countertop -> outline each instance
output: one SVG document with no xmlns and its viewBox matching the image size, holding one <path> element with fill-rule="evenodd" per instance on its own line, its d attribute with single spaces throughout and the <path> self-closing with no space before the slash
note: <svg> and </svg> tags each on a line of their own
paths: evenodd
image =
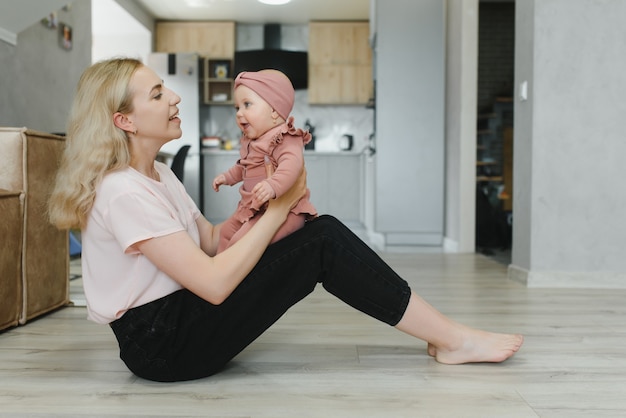
<svg viewBox="0 0 626 418">
<path fill-rule="evenodd" d="M 305 150 L 304 153 L 305 157 L 322 156 L 341 157 L 345 157 L 349 156 L 351 157 L 363 155 L 363 152 L 351 151 L 325 151 Z M 202 148 L 201 154 L 206 155 L 239 155 L 239 150 L 226 150 L 211 148 Z"/>
</svg>

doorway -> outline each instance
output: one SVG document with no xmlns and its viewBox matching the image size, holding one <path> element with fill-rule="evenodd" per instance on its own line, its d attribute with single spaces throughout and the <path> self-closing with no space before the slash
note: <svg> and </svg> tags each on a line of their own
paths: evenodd
<svg viewBox="0 0 626 418">
<path fill-rule="evenodd" d="M 515 26 L 515 1 L 496 1 L 480 0 L 479 5 L 478 46 L 478 71 L 476 139 L 477 143 L 476 170 L 476 251 L 491 257 L 504 264 L 509 264 L 512 238 L 513 200 L 513 117 Z"/>
</svg>

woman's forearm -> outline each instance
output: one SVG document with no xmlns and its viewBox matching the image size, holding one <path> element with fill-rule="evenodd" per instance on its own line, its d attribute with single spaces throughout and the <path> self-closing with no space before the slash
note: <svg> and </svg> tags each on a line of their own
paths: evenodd
<svg viewBox="0 0 626 418">
<path fill-rule="evenodd" d="M 215 282 L 216 295 L 217 301 L 226 299 L 256 265 L 274 236 L 287 217 L 290 209 L 283 206 L 275 206 L 268 209 L 255 224 L 243 237 L 230 247 L 213 258 L 213 271 L 212 278 Z"/>
<path fill-rule="evenodd" d="M 286 219 L 289 212 L 306 191 L 306 175 L 304 170 L 296 183 L 282 198 L 271 200 L 266 211 L 250 230 L 238 241 L 225 251 L 212 257 L 207 255 L 207 234 L 211 236 L 208 242 L 213 242 L 219 231 L 220 226 L 213 227 L 207 220 L 198 221 L 202 236 L 201 248 L 192 240 L 190 235 L 184 231 L 146 240 L 138 244 L 140 251 L 161 270 L 192 292 L 211 303 L 220 304 L 225 300 L 255 266 L 276 233 Z"/>
<path fill-rule="evenodd" d="M 306 191 L 306 174 L 303 170 L 295 185 L 291 188 L 279 199 L 271 200 L 266 211 L 250 230 L 239 240 L 225 251 L 217 255 L 212 259 L 215 265 L 214 271 L 219 273 L 220 291 L 219 299 L 228 297 L 256 264 L 278 230 L 285 221 L 290 211 Z M 220 274 L 226 270 L 227 274 Z"/>
<path fill-rule="evenodd" d="M 222 223 L 215 225 L 211 224 L 205 217 L 201 215 L 196 220 L 196 224 L 198 228 L 200 237 L 200 245 L 202 249 L 206 254 L 210 256 L 214 256 L 217 252 L 221 226 L 222 228 Z"/>
<path fill-rule="evenodd" d="M 198 246 L 186 231 L 181 231 L 163 236 L 149 239 L 136 244 L 140 251 L 158 268 L 170 277 L 195 294 L 213 304 L 221 304 L 243 280 L 259 260 L 272 238 L 285 220 L 288 212 L 282 204 L 269 209 L 243 237 L 231 247 L 216 256 L 207 255 L 206 245 Z"/>
</svg>

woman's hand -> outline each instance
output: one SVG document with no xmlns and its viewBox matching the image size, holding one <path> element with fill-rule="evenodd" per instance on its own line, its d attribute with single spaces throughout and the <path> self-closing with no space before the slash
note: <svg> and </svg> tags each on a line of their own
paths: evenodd
<svg viewBox="0 0 626 418">
<path fill-rule="evenodd" d="M 269 244 L 272 238 L 284 222 L 289 212 L 306 193 L 306 172 L 304 168 L 294 185 L 281 197 L 269 201 L 268 209 L 255 225 L 235 244 L 223 252 L 211 257 L 206 254 L 213 254 L 217 245 L 220 225 L 213 226 L 204 219 L 197 222 L 202 238 L 202 249 L 197 245 L 186 231 L 181 231 L 155 238 L 148 239 L 136 244 L 138 249 L 158 268 L 190 291 L 213 304 L 221 304 L 233 291 L 254 267 Z"/>
<path fill-rule="evenodd" d="M 306 193 L 306 169 L 303 167 L 299 177 L 291 188 L 284 194 L 280 197 L 269 202 L 268 210 L 273 207 L 277 207 L 287 211 L 291 210 Z"/>
<path fill-rule="evenodd" d="M 276 197 L 276 193 L 267 181 L 259 181 L 254 187 L 252 191 L 253 198 L 257 203 L 259 207 L 267 201 Z"/>
</svg>

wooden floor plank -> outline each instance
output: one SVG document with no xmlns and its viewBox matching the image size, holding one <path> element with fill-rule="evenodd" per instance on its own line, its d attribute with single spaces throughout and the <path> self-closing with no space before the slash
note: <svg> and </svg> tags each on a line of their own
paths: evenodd
<svg viewBox="0 0 626 418">
<path fill-rule="evenodd" d="M 79 279 L 71 282 L 73 305 L 0 334 L 0 417 L 91 417 L 98 416 L 229 417 L 569 417 L 626 417 L 626 290 L 529 289 L 506 278 L 506 267 L 478 254 L 382 254 L 385 258 L 417 291 L 439 309 L 463 323 L 496 331 L 525 333 L 526 339 L 521 351 L 503 364 L 440 365 L 427 355 L 426 345 L 343 305 L 320 287 L 294 308 L 216 376 L 191 382 L 167 384 L 144 381 L 133 376 L 119 360 L 116 341 L 110 329 L 87 321 Z"/>
</svg>

